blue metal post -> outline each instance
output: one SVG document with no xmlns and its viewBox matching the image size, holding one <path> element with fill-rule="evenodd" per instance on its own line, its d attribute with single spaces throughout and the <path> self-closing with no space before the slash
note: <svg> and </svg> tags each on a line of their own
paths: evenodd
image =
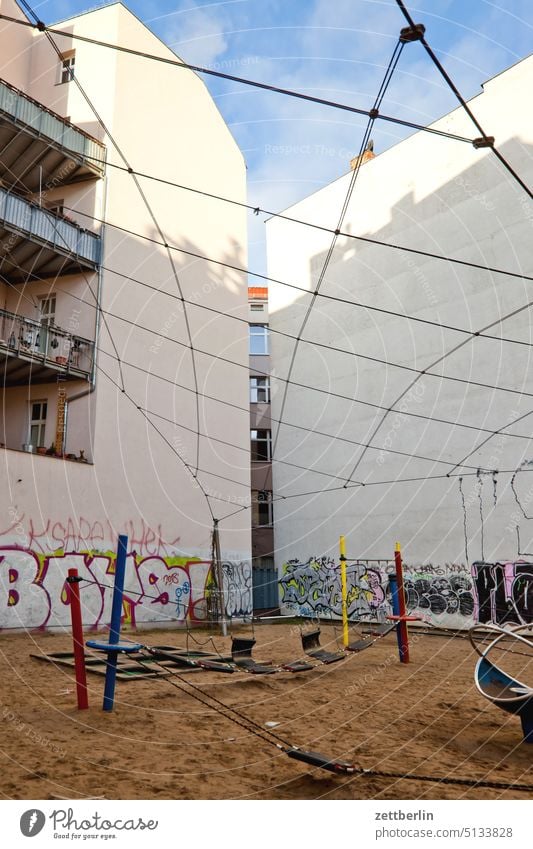
<svg viewBox="0 0 533 849">
<path fill-rule="evenodd" d="M 398 589 L 398 584 L 396 575 L 389 575 L 389 583 L 391 594 L 393 613 L 396 617 L 400 615 L 400 603 Z M 400 659 L 402 656 L 402 642 L 398 625 L 396 628 L 396 634 Z"/>
<path fill-rule="evenodd" d="M 127 551 L 128 539 L 127 535 L 119 535 L 115 571 L 115 576 L 112 605 L 111 621 L 109 637 L 109 643 L 115 645 L 119 642 L 123 604 L 123 593 Z M 103 705 L 104 712 L 113 710 L 118 652 L 108 652 Z"/>
</svg>

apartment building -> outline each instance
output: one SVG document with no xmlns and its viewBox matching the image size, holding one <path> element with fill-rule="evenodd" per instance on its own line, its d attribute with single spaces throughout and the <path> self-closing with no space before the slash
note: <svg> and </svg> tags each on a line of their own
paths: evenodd
<svg viewBox="0 0 533 849">
<path fill-rule="evenodd" d="M 122 4 L 115 3 L 59 23 L 51 44 L 45 33 L 12 22 L 0 21 L 0 358 L 2 366 L 2 485 L 1 580 L 7 600 L 0 615 L 0 627 L 61 627 L 70 621 L 63 579 L 72 565 L 93 582 L 81 591 L 86 625 L 97 628 L 108 622 L 116 534 L 129 535 L 126 623 L 205 621 L 208 614 L 214 518 L 219 520 L 227 616 L 238 618 L 251 612 L 250 511 L 235 509 L 249 503 L 248 421 L 248 338 L 243 329 L 248 313 L 246 276 L 216 263 L 246 267 L 246 218 L 236 206 L 221 212 L 194 189 L 245 199 L 245 161 L 202 80 L 191 71 L 80 40 L 82 36 L 172 60 L 178 58 Z M 27 21 L 14 0 L 0 0 L 1 13 Z"/>
<path fill-rule="evenodd" d="M 271 415 L 270 348 L 268 305 L 268 287 L 248 287 L 250 338 L 250 429 L 251 465 L 252 543 L 254 602 L 254 610 L 260 611 L 277 609 L 279 601 L 277 575 L 274 563 L 274 510 L 272 490 L 272 438 Z"/>
<path fill-rule="evenodd" d="M 283 418 L 274 460 L 273 483 L 276 508 L 276 553 L 285 611 L 310 615 L 339 609 L 338 536 L 346 535 L 348 557 L 361 560 L 349 568 L 351 611 L 374 614 L 385 602 L 386 564 L 399 540 L 410 569 L 409 606 L 425 615 L 448 615 L 447 624 L 465 628 L 482 615 L 500 621 L 531 621 L 533 528 L 531 494 L 532 445 L 531 440 L 531 278 L 533 274 L 532 205 L 530 197 L 486 145 L 478 143 L 480 132 L 460 107 L 433 124 L 432 129 L 457 136 L 448 138 L 420 131 L 385 151 L 375 150 L 360 169 L 331 259 L 324 267 L 351 179 L 350 172 L 292 206 L 288 217 L 321 226 L 322 231 L 273 216 L 267 224 L 269 277 L 297 284 L 305 293 L 274 283 L 269 287 L 270 327 L 288 335 L 272 334 L 272 369 L 286 378 L 295 344 L 319 279 L 326 270 L 297 352 L 282 417 L 280 396 L 273 398 L 273 420 Z M 482 91 L 468 105 L 501 154 L 527 186 L 533 186 L 533 121 L 524 106 L 533 85 L 533 60 L 530 56 L 485 83 Z"/>
</svg>

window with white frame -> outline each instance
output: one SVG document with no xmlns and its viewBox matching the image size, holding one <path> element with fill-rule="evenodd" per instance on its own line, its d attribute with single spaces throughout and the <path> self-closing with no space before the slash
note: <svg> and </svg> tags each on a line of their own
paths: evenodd
<svg viewBox="0 0 533 849">
<path fill-rule="evenodd" d="M 252 527 L 259 527 L 272 526 L 273 522 L 273 516 L 272 491 L 254 491 L 252 494 Z"/>
<path fill-rule="evenodd" d="M 60 81 L 61 84 L 69 82 L 74 79 L 75 69 L 75 52 L 73 51 L 68 54 L 66 54 L 61 58 Z"/>
<path fill-rule="evenodd" d="M 39 401 L 34 401 L 30 402 L 29 442 L 32 446 L 36 447 L 45 445 L 45 435 L 47 411 L 47 402 L 43 400 Z"/>
<path fill-rule="evenodd" d="M 250 403 L 270 403 L 270 382 L 268 377 L 250 377 Z"/>
<path fill-rule="evenodd" d="M 249 353 L 252 355 L 265 355 L 269 353 L 268 338 L 268 326 L 261 324 L 251 324 L 249 337 L 250 341 L 249 348 L 250 348 Z"/>
<path fill-rule="evenodd" d="M 56 294 L 44 296 L 39 298 L 39 303 L 40 321 L 42 325 L 51 326 L 55 325 L 56 305 Z"/>
<path fill-rule="evenodd" d="M 54 347 L 57 347 L 57 341 L 56 336 L 49 330 L 55 326 L 56 306 L 56 296 L 55 294 L 39 297 L 39 315 L 41 327 L 36 339 L 36 349 L 44 353 L 50 355 L 49 344 L 55 341 Z"/>
<path fill-rule="evenodd" d="M 272 454 L 271 431 L 270 429 L 263 429 L 259 430 L 251 430 L 251 460 L 262 462 L 271 460 Z"/>
</svg>

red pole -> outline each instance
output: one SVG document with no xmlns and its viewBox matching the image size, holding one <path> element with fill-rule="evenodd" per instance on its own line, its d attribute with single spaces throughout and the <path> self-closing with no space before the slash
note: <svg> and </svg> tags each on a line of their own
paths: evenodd
<svg viewBox="0 0 533 849">
<path fill-rule="evenodd" d="M 406 608 L 403 577 L 403 570 L 400 544 L 396 542 L 395 551 L 395 562 L 397 585 L 399 611 L 398 632 L 399 640 L 400 662 L 405 663 L 409 663 L 409 653 L 408 630 L 407 623 L 405 620 L 406 612 Z"/>
<path fill-rule="evenodd" d="M 69 568 L 68 573 L 67 582 L 69 589 L 73 641 L 78 709 L 82 710 L 89 708 L 87 688 L 83 631 L 79 587 L 79 583 L 80 579 L 76 568 Z"/>
</svg>

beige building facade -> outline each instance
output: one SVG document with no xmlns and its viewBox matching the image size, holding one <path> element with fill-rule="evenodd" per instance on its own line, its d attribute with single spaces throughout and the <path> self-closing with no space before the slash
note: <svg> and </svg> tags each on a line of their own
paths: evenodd
<svg viewBox="0 0 533 849">
<path fill-rule="evenodd" d="M 391 612 L 386 596 L 387 575 L 398 540 L 410 570 L 409 607 L 455 627 L 467 627 L 475 621 L 531 621 L 533 617 L 533 540 L 532 479 L 531 280 L 533 276 L 532 200 L 489 148 L 471 142 L 481 134 L 461 107 L 431 126 L 464 140 L 419 132 L 362 163 L 330 261 L 324 266 L 352 176 L 348 173 L 291 207 L 286 218 L 274 217 L 267 224 L 270 277 L 290 284 L 269 286 L 272 374 L 287 378 L 297 335 L 302 335 L 282 412 L 283 383 L 273 395 L 273 420 L 284 418 L 276 442 L 277 424 L 273 425 L 276 552 L 284 611 L 306 615 L 340 613 L 339 536 L 345 534 L 350 562 L 350 611 L 355 616 Z M 533 187 L 533 120 L 524 105 L 533 84 L 533 60 L 530 56 L 484 84 L 483 91 L 468 104 L 504 158 L 527 186 Z M 300 330 L 319 280 L 322 284 L 302 334 Z"/>
<path fill-rule="evenodd" d="M 169 183 L 245 200 L 245 161 L 202 80 L 192 71 L 84 42 L 79 35 L 174 60 L 176 56 L 119 2 L 60 23 L 52 46 L 44 33 L 13 23 L 0 21 L 0 358 L 3 374 L 1 453 L 3 526 L 0 541 L 4 595 L 0 627 L 55 627 L 70 621 L 63 584 L 67 568 L 74 566 L 93 583 L 84 589 L 86 625 L 97 627 L 108 622 L 116 534 L 129 534 L 126 622 L 202 622 L 208 615 L 213 519 L 219 519 L 227 615 L 238 618 L 251 611 L 248 378 L 247 283 L 245 275 L 216 263 L 246 267 L 246 218 L 241 208 L 222 209 L 201 195 Z M 1 13 L 26 20 L 13 0 L 0 0 Z"/>
</svg>

